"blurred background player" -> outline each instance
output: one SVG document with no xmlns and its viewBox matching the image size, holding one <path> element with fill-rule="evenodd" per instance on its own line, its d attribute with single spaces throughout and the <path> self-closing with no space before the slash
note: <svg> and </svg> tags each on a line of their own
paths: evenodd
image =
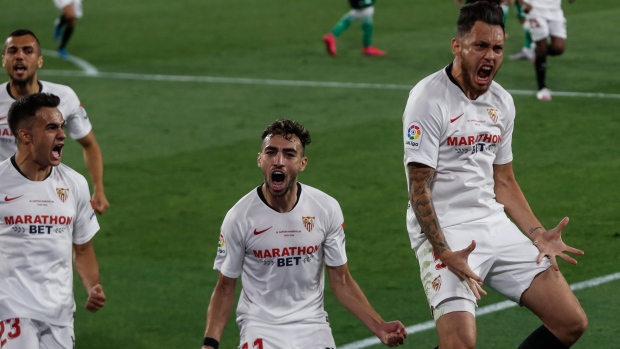
<svg viewBox="0 0 620 349">
<path fill-rule="evenodd" d="M 408 334 L 400 321 L 385 322 L 370 304 L 349 272 L 345 246 L 344 217 L 338 202 L 320 190 L 298 182 L 298 173 L 305 169 L 308 159 L 305 155 L 305 148 L 311 141 L 310 133 L 304 126 L 292 120 L 280 119 L 268 126 L 262 133 L 262 143 L 257 162 L 264 176 L 263 183 L 249 192 L 230 209 L 222 224 L 214 269 L 219 270 L 218 280 L 209 303 L 203 349 L 217 349 L 234 302 L 237 280 L 241 275 L 243 287 L 237 308 L 237 321 L 240 331 L 240 348 L 319 348 L 332 349 L 336 347 L 324 306 L 324 274 L 326 269 L 334 295 L 344 307 L 359 319 L 387 346 L 401 345 Z M 229 343 L 224 348 L 236 347 Z"/>
<path fill-rule="evenodd" d="M 61 162 L 61 156 L 66 136 L 63 129 L 65 121 L 58 107 L 60 100 L 57 96 L 44 93 L 36 93 L 21 98 L 12 105 L 8 113 L 9 125 L 17 140 L 18 148 L 16 154 L 0 163 L 0 201 L 0 343 L 2 349 L 73 349 L 75 345 L 73 324 L 76 307 L 73 294 L 73 265 L 88 294 L 85 308 L 94 313 L 104 306 L 106 298 L 100 280 L 99 268 L 92 241 L 99 228 L 96 216 L 89 202 L 90 198 L 88 184 L 84 177 Z"/>
<path fill-rule="evenodd" d="M 535 68 L 538 86 L 537 99 L 543 101 L 548 101 L 552 99 L 551 92 L 546 85 L 547 56 L 555 56 L 560 55 L 564 52 L 567 38 L 566 21 L 561 5 L 561 0 L 517 0 L 523 3 L 524 11 L 527 15 L 527 20 L 530 25 L 531 36 L 536 46 Z M 569 4 L 575 1 L 569 0 Z"/>
<path fill-rule="evenodd" d="M 517 17 L 522 26 L 524 34 L 524 44 L 521 50 L 515 54 L 509 57 L 510 60 L 528 60 L 533 61 L 535 57 L 535 46 L 532 39 L 530 31 L 530 27 L 529 23 L 526 19 L 526 14 L 523 9 L 522 1 L 516 0 L 517 1 L 511 0 L 514 2 L 517 13 Z"/>
<path fill-rule="evenodd" d="M 66 46 L 70 39 L 74 31 L 77 20 L 83 16 L 82 1 L 80 0 L 54 0 L 54 4 L 61 12 L 60 18 L 56 19 L 54 23 L 54 39 L 58 44 L 58 52 L 62 59 L 67 59 L 69 56 L 66 50 Z"/>
<path fill-rule="evenodd" d="M 9 82 L 0 85 L 0 161 L 7 159 L 15 153 L 17 149 L 16 139 L 7 125 L 7 117 L 8 110 L 13 102 L 23 96 L 39 92 L 52 93 L 60 97 L 61 101 L 59 107 L 66 122 L 66 129 L 68 134 L 79 142 L 83 149 L 85 164 L 92 181 L 93 189 L 92 206 L 99 215 L 108 210 L 109 204 L 105 194 L 103 182 L 103 161 L 101 151 L 92 129 L 90 121 L 75 92 L 68 86 L 38 80 L 37 71 L 44 64 L 39 41 L 33 32 L 27 29 L 19 29 L 10 33 L 4 44 L 4 50 L 2 58 L 2 65 L 5 69 L 9 77 Z"/>
<path fill-rule="evenodd" d="M 386 55 L 386 52 L 379 49 L 372 45 L 372 40 L 374 28 L 373 20 L 375 0 L 349 0 L 351 10 L 345 14 L 333 28 L 330 33 L 323 36 L 323 41 L 326 45 L 327 51 L 331 56 L 337 56 L 336 45 L 336 39 L 345 31 L 346 31 L 355 20 L 360 19 L 361 21 L 363 49 L 362 54 L 369 56 L 382 56 Z"/>
</svg>

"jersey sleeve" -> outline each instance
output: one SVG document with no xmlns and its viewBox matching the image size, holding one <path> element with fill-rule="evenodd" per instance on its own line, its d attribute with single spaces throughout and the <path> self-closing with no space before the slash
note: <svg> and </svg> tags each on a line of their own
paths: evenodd
<svg viewBox="0 0 620 349">
<path fill-rule="evenodd" d="M 71 138 L 78 140 L 88 135 L 92 128 L 92 124 L 91 124 L 86 111 L 82 105 L 74 91 L 70 90 L 65 98 L 67 105 L 67 115 L 63 115 L 66 122 L 65 129 Z"/>
<path fill-rule="evenodd" d="M 87 181 L 84 177 L 79 177 L 75 191 L 76 209 L 76 213 L 73 230 L 73 243 L 78 244 L 83 244 L 91 240 L 100 227 L 95 213 L 90 203 L 90 194 Z"/>
<path fill-rule="evenodd" d="M 222 224 L 219 237 L 218 249 L 213 268 L 220 271 L 225 276 L 231 278 L 237 278 L 241 275 L 242 271 L 245 254 L 245 243 L 242 236 L 243 229 L 238 219 L 232 218 L 235 216 L 230 210 Z"/>
<path fill-rule="evenodd" d="M 334 205 L 331 209 L 330 216 L 326 230 L 326 238 L 323 244 L 324 252 L 324 258 L 326 266 L 339 266 L 344 265 L 347 261 L 345 242 L 346 242 L 344 226 L 344 220 L 342 211 L 338 203 L 334 199 Z"/>
<path fill-rule="evenodd" d="M 508 106 L 508 116 L 506 119 L 506 123 L 504 126 L 504 130 L 500 144 L 494 162 L 494 164 L 500 165 L 509 163 L 513 161 L 512 146 L 511 146 L 514 127 L 514 123 L 516 112 L 514 104 L 511 97 Z"/>
<path fill-rule="evenodd" d="M 410 163 L 417 162 L 435 168 L 438 162 L 440 139 L 442 131 L 443 112 L 438 103 L 433 102 L 425 92 L 423 87 L 416 86 L 411 92 L 403 116 L 404 161 L 405 168 Z"/>
</svg>

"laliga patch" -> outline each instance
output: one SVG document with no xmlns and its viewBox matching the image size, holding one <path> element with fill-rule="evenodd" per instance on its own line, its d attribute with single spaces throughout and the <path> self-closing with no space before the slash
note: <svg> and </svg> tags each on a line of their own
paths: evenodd
<svg viewBox="0 0 620 349">
<path fill-rule="evenodd" d="M 421 138 L 423 133 L 420 124 L 416 122 L 411 122 L 405 131 L 406 132 L 405 137 L 405 148 L 409 149 L 418 150 L 420 147 Z"/>
<path fill-rule="evenodd" d="M 226 255 L 225 239 L 222 233 L 220 233 L 220 235 L 218 245 L 218 249 L 217 253 L 220 255 Z"/>
</svg>

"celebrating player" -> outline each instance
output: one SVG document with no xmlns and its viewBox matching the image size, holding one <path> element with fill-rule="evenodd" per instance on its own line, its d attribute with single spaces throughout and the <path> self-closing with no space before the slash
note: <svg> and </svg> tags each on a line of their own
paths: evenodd
<svg viewBox="0 0 620 349">
<path fill-rule="evenodd" d="M 70 349 L 74 348 L 73 316 L 76 308 L 73 296 L 73 264 L 88 294 L 86 309 L 95 312 L 104 306 L 106 298 L 99 280 L 99 269 L 92 242 L 93 237 L 99 229 L 96 216 L 89 202 L 88 184 L 82 175 L 60 163 L 65 134 L 63 129 L 65 122 L 58 107 L 60 100 L 56 95 L 37 93 L 20 98 L 10 108 L 8 116 L 10 128 L 17 139 L 18 151 L 10 159 L 0 162 L 0 344 L 3 349 L 24 349 L 47 348 Z M 72 249 L 76 254 L 72 263 Z"/>
<path fill-rule="evenodd" d="M 217 348 L 234 302 L 237 279 L 241 275 L 243 287 L 237 309 L 237 323 L 240 329 L 240 348 L 301 348 L 314 349 L 336 348 L 324 307 L 324 269 L 326 265 L 332 289 L 339 301 L 360 320 L 387 346 L 401 345 L 408 334 L 400 321 L 385 322 L 371 306 L 350 273 L 347 264 L 343 214 L 337 201 L 319 190 L 297 182 L 298 173 L 306 168 L 308 159 L 303 152 L 311 140 L 308 130 L 295 121 L 280 119 L 271 124 L 262 134 L 262 147 L 257 159 L 264 176 L 264 182 L 239 200 L 227 214 L 222 225 L 214 268 L 219 270 L 219 276 L 209 304 L 203 349 Z"/>
<path fill-rule="evenodd" d="M 69 135 L 80 143 L 84 152 L 84 162 L 92 180 L 93 188 L 92 206 L 99 215 L 108 210 L 109 204 L 105 194 L 103 182 L 103 161 L 101 151 L 92 129 L 89 119 L 76 94 L 70 87 L 38 80 L 37 71 L 44 64 L 38 39 L 33 32 L 27 29 L 19 29 L 10 33 L 4 44 L 4 53 L 2 57 L 2 64 L 9 76 L 9 82 L 0 85 L 0 161 L 4 160 L 15 154 L 17 147 L 17 141 L 8 126 L 6 114 L 13 102 L 23 96 L 39 92 L 51 93 L 60 97 L 61 102 L 58 107 L 66 122 L 66 128 Z"/>
<path fill-rule="evenodd" d="M 509 93 L 493 80 L 502 63 L 504 50 L 504 30 L 501 8 L 484 0 L 461 7 L 456 38 L 452 40 L 453 63 L 422 80 L 411 91 L 403 117 L 404 135 L 404 163 L 408 177 L 410 203 L 407 214 L 407 224 L 412 246 L 419 262 L 422 282 L 435 321 L 439 339 L 439 348 L 474 348 L 476 344 L 475 309 L 481 294 L 487 294 L 481 287 L 483 282 L 503 295 L 529 309 L 542 320 L 543 325 L 526 338 L 519 348 L 567 348 L 574 344 L 587 328 L 587 316 L 558 268 L 556 257 L 574 264 L 578 263 L 564 252 L 583 254 L 580 250 L 568 246 L 561 240 L 561 232 L 568 222 L 567 217 L 556 227 L 547 231 L 534 214 L 514 177 L 511 145 L 515 114 L 514 102 Z"/>
</svg>

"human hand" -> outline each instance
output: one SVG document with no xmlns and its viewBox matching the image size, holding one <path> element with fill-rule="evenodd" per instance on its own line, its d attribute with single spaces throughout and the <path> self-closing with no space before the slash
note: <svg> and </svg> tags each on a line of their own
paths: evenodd
<svg viewBox="0 0 620 349">
<path fill-rule="evenodd" d="M 404 340 L 407 336 L 407 332 L 403 324 L 399 321 L 390 321 L 392 322 L 387 322 L 380 325 L 378 338 L 379 337 L 382 343 L 390 347 L 395 347 L 403 344 Z"/>
<path fill-rule="evenodd" d="M 577 261 L 563 252 L 567 252 L 578 255 L 584 255 L 584 251 L 565 245 L 561 238 L 561 233 L 564 228 L 569 222 L 569 218 L 565 217 L 555 228 L 545 231 L 532 240 L 540 252 L 537 258 L 537 263 L 540 263 L 546 255 L 549 259 L 555 271 L 559 271 L 559 267 L 555 258 L 558 256 L 564 260 L 571 264 L 577 264 Z"/>
<path fill-rule="evenodd" d="M 86 309 L 92 312 L 96 312 L 105 305 L 106 296 L 105 295 L 101 284 L 97 284 L 89 290 L 89 294 L 88 299 L 85 306 Z"/>
<path fill-rule="evenodd" d="M 108 208 L 109 207 L 109 203 L 104 193 L 105 192 L 99 191 L 101 192 L 95 191 L 90 202 L 92 207 L 96 213 L 100 215 L 104 213 Z"/>
<path fill-rule="evenodd" d="M 448 268 L 448 269 L 467 282 L 468 285 L 473 292 L 477 300 L 481 299 L 480 294 L 487 295 L 486 291 L 482 289 L 483 279 L 472 271 L 468 263 L 468 257 L 477 245 L 473 239 L 471 244 L 463 250 L 455 251 L 446 250 L 441 254 L 440 259 Z"/>
</svg>

